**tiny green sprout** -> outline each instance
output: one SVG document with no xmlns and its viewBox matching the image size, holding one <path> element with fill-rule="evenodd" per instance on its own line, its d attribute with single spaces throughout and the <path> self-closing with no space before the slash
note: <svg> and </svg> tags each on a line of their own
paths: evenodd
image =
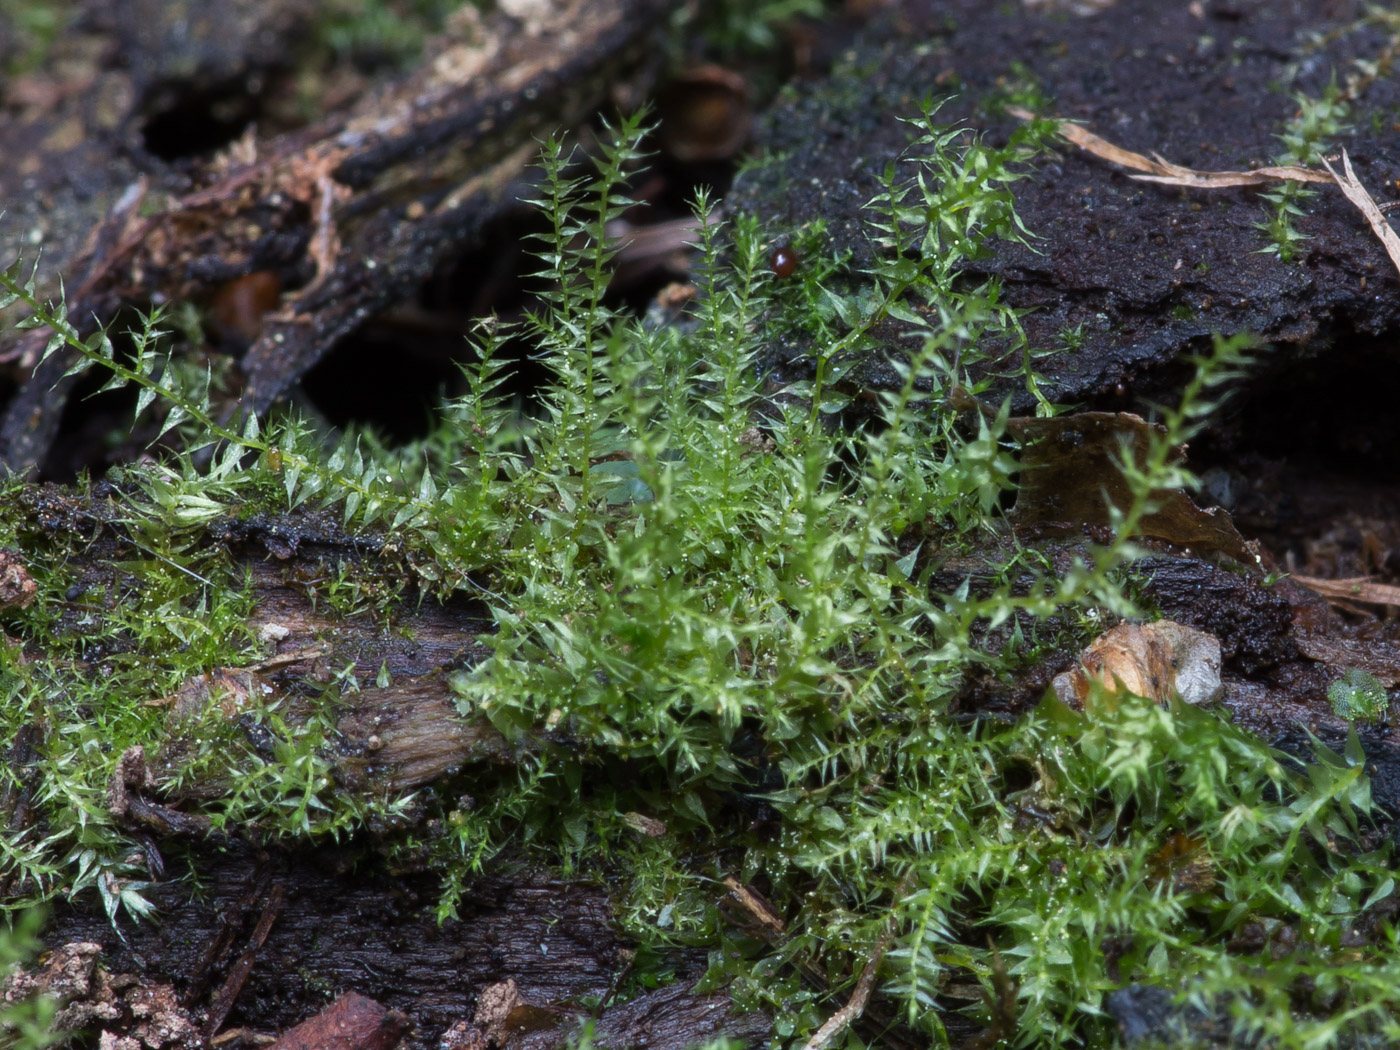
<svg viewBox="0 0 1400 1050">
<path fill-rule="evenodd" d="M 1082 321 L 1074 326 L 1064 325 L 1057 334 L 1058 348 L 1067 353 L 1073 353 L 1078 351 L 1083 347 L 1086 337 Z"/>
<path fill-rule="evenodd" d="M 1328 690 L 1328 697 L 1335 714 L 1350 722 L 1375 723 L 1384 718 L 1387 712 L 1389 700 L 1387 692 L 1374 675 L 1363 670 L 1352 668 L 1346 671 L 1342 678 L 1331 684 Z"/>
</svg>

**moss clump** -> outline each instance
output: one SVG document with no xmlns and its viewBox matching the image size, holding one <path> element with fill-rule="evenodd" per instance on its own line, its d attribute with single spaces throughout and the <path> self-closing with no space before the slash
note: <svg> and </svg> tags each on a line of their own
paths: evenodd
<svg viewBox="0 0 1400 1050">
<path fill-rule="evenodd" d="M 1348 721 L 1373 723 L 1384 719 L 1388 711 L 1389 701 L 1387 692 L 1375 676 L 1363 670 L 1353 668 L 1347 670 L 1343 677 L 1329 686 L 1328 697 L 1335 714 Z"/>
<path fill-rule="evenodd" d="M 963 721 L 953 708 L 970 667 L 1007 670 L 1055 624 L 1132 610 L 1120 577 L 1155 492 L 1191 481 L 1173 453 L 1208 413 L 1212 391 L 1241 367 L 1246 340 L 1217 341 L 1140 459 L 1121 463 L 1132 501 L 1116 512 L 1113 537 L 1062 572 L 1023 579 L 1038 558 L 1016 546 L 997 510 L 1016 468 L 1004 406 L 981 404 L 975 374 L 987 335 L 1019 347 L 1023 381 L 1035 391 L 1034 357 L 993 282 L 973 286 L 962 271 L 988 236 L 1023 237 L 1009 189 L 1037 147 L 1034 126 L 999 150 L 936 122 L 930 106 L 915 122 L 912 179 L 889 177 L 869 213 L 874 263 L 847 291 L 823 282 L 842 263 L 821 258 L 816 230 L 800 234 L 805 277 L 775 281 L 765 265 L 770 244 L 754 219 L 702 224 L 694 304 L 684 324 L 653 328 L 608 307 L 609 223 L 630 205 L 624 191 L 645 127 L 625 120 L 603 137 L 589 173 L 559 140 L 545 143 L 539 276 L 550 289 L 516 330 L 485 324 L 466 396 L 445 407 L 439 431 L 417 446 L 369 455 L 351 434 L 331 453 L 296 423 L 219 425 L 203 388 L 164 366 L 149 336 L 130 363 L 101 334 L 81 342 L 58 309 L 36 302 L 17 265 L 0 280 L 64 343 L 126 382 L 194 448 L 220 446 L 206 470 L 187 453 L 121 473 L 132 529 L 185 576 L 207 524 L 251 501 L 335 506 L 351 528 L 381 530 L 431 592 L 484 598 L 496 622 L 488 657 L 454 680 L 463 714 L 488 720 L 520 746 L 515 770 L 476 775 L 474 810 L 426 800 L 434 824 L 402 832 L 391 849 L 443 872 L 445 917 L 470 879 L 504 851 L 611 873 L 621 920 L 656 976 L 677 944 L 711 950 L 710 982 L 774 1011 L 779 1037 L 805 1037 L 821 1024 L 890 931 L 879 980 L 902 1021 L 942 1046 L 947 1012 L 967 1009 L 969 983 L 988 992 L 969 1009 L 1022 1046 L 1100 1045 L 1112 1038 L 1105 995 L 1126 982 L 1168 982 L 1201 1002 L 1230 1002 L 1230 1023 L 1273 1046 L 1326 1046 L 1341 1015 L 1352 1029 L 1396 1034 L 1400 957 L 1384 935 L 1356 947 L 1352 930 L 1394 890 L 1385 855 L 1360 846 L 1369 797 L 1360 754 L 1326 755 L 1303 775 L 1214 714 L 1130 700 L 1092 723 L 1052 703 L 1012 726 Z M 407 799 L 369 800 L 335 788 L 322 760 L 325 720 L 256 715 L 272 750 L 240 747 L 235 732 L 198 751 L 163 786 L 224 777 L 234 790 L 212 810 L 226 824 L 247 819 L 296 837 L 351 833 Z M 33 897 L 88 888 L 59 862 L 78 851 L 107 888 L 140 895 L 99 799 L 117 755 L 83 747 L 67 729 L 43 738 L 47 838 L 4 837 L 6 872 Z M 70 668 L 26 660 L 16 645 L 0 652 L 6 732 L 17 734 L 43 711 L 58 726 L 79 724 Z M 856 430 L 832 425 L 851 397 L 840 380 L 894 316 L 921 334 L 894 349 L 899 379 Z M 528 338 L 550 375 L 538 417 L 526 419 L 499 394 L 506 338 Z M 753 368 L 760 347 L 798 327 L 821 338 L 810 379 L 770 391 Z M 162 730 L 127 693 L 134 683 L 95 681 L 81 703 L 104 712 L 111 740 L 158 742 Z M 721 921 L 724 880 L 762 884 L 787 928 L 769 940 Z M 224 566 L 200 563 L 196 585 L 151 610 L 171 617 L 242 593 Z M 970 550 L 990 551 L 986 587 L 933 591 L 933 573 Z M 57 579 L 12 628 L 47 644 Z M 978 644 L 989 626 L 1011 639 L 998 655 Z"/>
</svg>

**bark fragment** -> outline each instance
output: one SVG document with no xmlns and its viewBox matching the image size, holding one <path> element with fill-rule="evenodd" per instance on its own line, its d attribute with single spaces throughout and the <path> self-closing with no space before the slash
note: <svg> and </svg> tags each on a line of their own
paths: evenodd
<svg viewBox="0 0 1400 1050">
<path fill-rule="evenodd" d="M 269 1050 L 394 1050 L 399 1044 L 408 1024 L 406 1016 L 397 1011 L 387 1010 L 375 1001 L 350 991 L 321 1012 L 284 1034 L 272 1045 Z"/>
<path fill-rule="evenodd" d="M 290 291 L 279 309 L 263 318 L 261 333 L 242 359 L 247 381 L 241 407 L 262 414 L 338 341 L 374 313 L 414 292 L 440 261 L 469 247 L 498 208 L 524 192 L 523 175 L 539 148 L 534 136 L 582 120 L 606 101 L 610 87 L 638 70 L 644 82 L 656 72 L 645 43 L 678 4 L 675 0 L 552 0 L 515 19 L 505 12 L 483 19 L 462 19 L 413 73 L 306 128 L 260 140 L 253 136 L 179 177 L 167 169 L 137 176 L 123 166 L 121 179 L 87 201 L 95 232 L 84 249 L 46 262 L 66 276 L 69 314 L 85 335 L 130 299 L 145 303 L 207 297 L 224 282 L 256 272 L 274 274 Z M 32 473 L 44 459 L 72 384 L 72 354 L 59 350 L 27 379 L 0 419 L 0 466 Z M 32 331 L 0 352 L 26 372 L 36 366 L 48 335 Z M 86 162 L 103 172 L 100 157 Z"/>
</svg>

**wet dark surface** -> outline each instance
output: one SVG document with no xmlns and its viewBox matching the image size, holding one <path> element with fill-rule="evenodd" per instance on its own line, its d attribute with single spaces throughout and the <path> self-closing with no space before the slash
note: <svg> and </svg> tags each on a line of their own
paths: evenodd
<svg viewBox="0 0 1400 1050">
<path fill-rule="evenodd" d="M 953 96 L 938 115 L 1002 142 L 1016 122 L 997 105 L 1015 84 L 1037 83 L 1050 115 L 1077 120 L 1117 145 L 1202 169 L 1242 169 L 1270 163 L 1282 147 L 1276 137 L 1298 110 L 1293 94 L 1321 95 L 1331 78 L 1351 71 L 1353 59 L 1379 55 L 1388 39 L 1378 27 L 1343 28 L 1361 17 L 1363 4 L 1333 2 L 1172 5 L 1126 0 L 1091 16 L 963 0 L 951 3 L 907 3 L 874 22 L 848 54 L 849 66 L 864 74 L 803 86 L 760 123 L 757 140 L 775 159 L 740 176 L 729 202 L 760 213 L 776 238 L 815 220 L 825 221 L 833 249 L 850 251 L 857 270 L 870 258 L 860 210 L 879 190 L 878 176 L 904 149 L 912 133 L 899 118 L 914 116 L 922 96 Z M 1051 400 L 1103 409 L 1131 408 L 1170 395 L 1184 374 L 1178 355 L 1208 344 L 1211 333 L 1253 332 L 1281 344 L 1267 368 L 1285 368 L 1339 339 L 1387 332 L 1400 320 L 1396 272 L 1354 208 L 1335 190 L 1322 189 L 1296 224 L 1309 238 L 1300 257 L 1288 264 L 1260 251 L 1270 242 L 1255 226 L 1269 214 L 1256 189 L 1189 191 L 1144 183 L 1066 144 L 1015 187 L 1018 213 L 1037 238 L 1029 247 L 998 242 L 969 276 L 998 275 L 1011 305 L 1033 311 L 1022 321 L 1033 346 L 1054 347 L 1065 330 L 1080 328 L 1083 346 L 1046 364 Z M 1363 183 L 1382 201 L 1400 173 L 1392 122 L 1400 113 L 1400 84 L 1381 77 L 1354 104 L 1356 130 L 1344 139 Z M 863 378 L 877 384 L 889 377 L 878 361 L 870 361 Z M 1018 411 L 1031 407 L 1028 395 L 1007 386 Z"/>
<path fill-rule="evenodd" d="M 226 852 L 197 847 L 168 861 L 172 878 L 151 894 L 161 909 L 160 925 L 125 926 L 120 937 L 103 916 L 64 912 L 54 925 L 55 941 L 84 940 L 103 944 L 105 965 L 114 972 L 151 973 L 153 968 L 172 979 L 200 1024 L 206 995 L 249 944 L 249 933 L 271 897 L 279 901 L 276 917 L 225 1024 L 267 1033 L 315 1013 L 348 988 L 408 1013 L 414 1025 L 402 1045 L 406 1050 L 438 1046 L 438 1037 L 456 1021 L 471 1018 L 482 988 L 510 975 L 527 1003 L 563 1008 L 541 1045 L 559 1045 L 584 1009 L 579 1000 L 606 995 L 628 962 L 612 926 L 612 906 L 605 888 L 524 871 L 477 881 L 459 904 L 458 917 L 438 922 L 437 907 L 441 886 L 435 875 L 396 873 L 350 849 L 331 847 L 293 855 L 238 843 Z M 681 1049 L 697 1024 L 753 1040 L 767 1031 L 767 1019 L 759 1012 L 736 1019 L 710 999 L 688 995 L 689 981 L 704 968 L 703 953 L 678 953 L 674 960 L 681 983 L 668 988 L 650 1027 L 638 1012 L 647 996 L 617 1014 L 603 1010 L 600 1028 L 630 1046 L 645 1031 L 654 1045 Z M 192 893 L 178 879 L 191 861 L 198 869 L 199 893 Z"/>
</svg>

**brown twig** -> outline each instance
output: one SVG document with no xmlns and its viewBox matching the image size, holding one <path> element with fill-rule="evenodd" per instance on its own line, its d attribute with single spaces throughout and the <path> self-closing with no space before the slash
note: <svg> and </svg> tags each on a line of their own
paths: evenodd
<svg viewBox="0 0 1400 1050">
<path fill-rule="evenodd" d="M 1345 148 L 1342 152 L 1343 175 L 1338 176 L 1326 159 L 1320 157 L 1321 162 L 1343 193 L 1360 211 L 1385 249 L 1393 265 L 1400 271 L 1400 239 L 1373 199 L 1356 176 Z"/>
<path fill-rule="evenodd" d="M 907 891 L 909 878 L 907 874 L 895 889 L 890 915 L 863 969 L 848 1003 L 834 1013 L 810 1038 L 802 1050 L 825 1050 L 841 1033 L 862 1016 L 875 986 L 879 968 L 892 940 L 895 929 L 895 909 Z"/>
<path fill-rule="evenodd" d="M 1150 157 L 1116 146 L 1080 125 L 1064 120 L 1058 122 L 1058 133 L 1068 141 L 1089 153 L 1132 170 L 1134 179 L 1184 187 L 1210 189 L 1262 185 L 1279 181 L 1293 181 L 1326 183 L 1334 181 L 1334 177 L 1327 173 L 1296 165 L 1268 166 L 1248 171 L 1202 171 L 1171 163 L 1155 153 Z M 1008 107 L 1007 112 L 1021 120 L 1035 120 L 1035 115 L 1021 107 Z"/>
</svg>

